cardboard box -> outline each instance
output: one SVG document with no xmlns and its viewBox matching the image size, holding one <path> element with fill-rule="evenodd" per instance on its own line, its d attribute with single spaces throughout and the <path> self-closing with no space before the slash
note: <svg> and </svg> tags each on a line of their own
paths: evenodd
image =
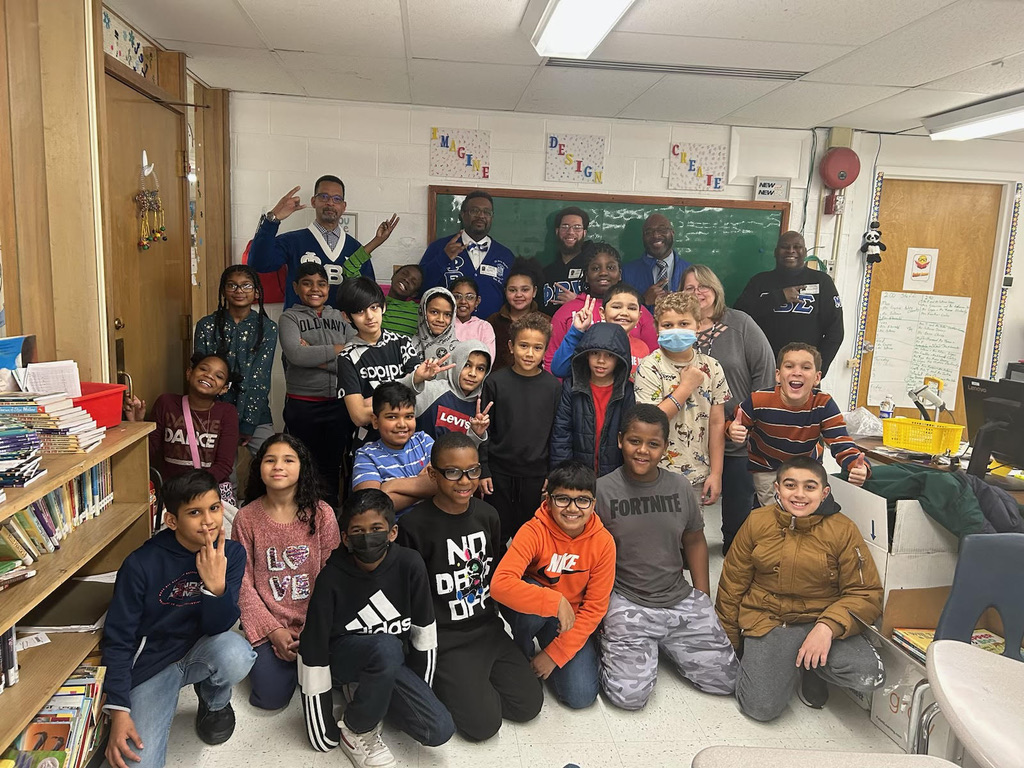
<svg viewBox="0 0 1024 768">
<path fill-rule="evenodd" d="M 958 539 L 927 515 L 919 502 L 908 500 L 896 501 L 895 526 L 890 535 L 888 503 L 884 498 L 834 477 L 830 481 L 832 491 L 842 510 L 858 527 L 874 559 L 885 590 L 885 601 L 893 589 L 913 589 L 951 585 L 957 561 Z"/>
<path fill-rule="evenodd" d="M 910 707 L 914 690 L 918 682 L 926 677 L 926 666 L 891 640 L 893 628 L 935 629 L 950 592 L 949 586 L 919 589 L 894 589 L 888 595 L 883 613 L 881 631 L 871 626 L 865 627 L 864 636 L 879 652 L 886 670 L 886 682 L 872 693 L 871 718 L 875 725 L 903 749 L 909 752 Z M 941 713 L 932 724 L 929 754 L 951 759 L 960 748 Z M 979 621 L 979 626 L 1003 635 L 1002 621 L 994 610 L 988 608 Z M 925 693 L 921 712 L 935 701 L 931 693 Z"/>
</svg>

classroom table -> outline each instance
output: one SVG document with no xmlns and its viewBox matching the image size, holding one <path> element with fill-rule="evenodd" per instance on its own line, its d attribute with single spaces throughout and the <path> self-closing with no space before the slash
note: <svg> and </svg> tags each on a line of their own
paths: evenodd
<svg viewBox="0 0 1024 768">
<path fill-rule="evenodd" d="M 966 750 L 984 768 L 1024 768 L 1024 663 L 959 641 L 941 640 L 932 643 L 928 648 L 926 667 L 932 692 L 943 716 Z"/>
</svg>

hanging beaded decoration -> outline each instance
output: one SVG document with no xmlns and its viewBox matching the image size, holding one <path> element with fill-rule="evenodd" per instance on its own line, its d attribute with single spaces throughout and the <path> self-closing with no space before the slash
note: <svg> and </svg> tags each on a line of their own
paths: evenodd
<svg viewBox="0 0 1024 768">
<path fill-rule="evenodd" d="M 140 172 L 140 178 L 139 191 L 135 198 L 139 211 L 140 221 L 140 238 L 137 246 L 143 250 L 150 249 L 150 243 L 167 240 L 165 221 L 165 215 L 159 192 L 159 183 L 155 169 L 149 165 L 154 189 L 147 189 L 145 166 Z"/>
</svg>

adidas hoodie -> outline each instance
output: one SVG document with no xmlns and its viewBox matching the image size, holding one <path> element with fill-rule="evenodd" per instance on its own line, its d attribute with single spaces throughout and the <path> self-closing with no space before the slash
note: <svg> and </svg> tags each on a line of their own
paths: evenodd
<svg viewBox="0 0 1024 768">
<path fill-rule="evenodd" d="M 230 540 L 223 542 L 227 559 L 225 592 L 219 597 L 206 592 L 196 567 L 196 553 L 189 551 L 178 542 L 173 531 L 165 530 L 158 533 L 129 555 L 118 571 L 113 595 L 104 626 L 102 664 L 108 668 L 104 690 L 108 697 L 104 709 L 130 709 L 130 691 L 181 659 L 201 637 L 215 635 L 230 630 L 239 618 L 238 598 L 246 560 L 245 550 L 241 544 Z"/>
<path fill-rule="evenodd" d="M 490 372 L 493 363 L 490 352 L 484 343 L 476 340 L 458 342 L 452 353 L 449 362 L 454 365 L 445 374 L 423 384 L 423 390 L 417 395 L 416 404 L 417 429 L 426 433 L 435 439 L 446 432 L 459 432 L 468 434 L 477 444 L 484 442 L 470 428 L 470 421 L 476 414 L 478 398 L 482 398 L 483 384 Z M 460 375 L 472 353 L 483 353 L 487 359 L 487 373 L 476 388 L 467 394 L 463 392 L 459 382 Z"/>
<path fill-rule="evenodd" d="M 317 751 L 327 751 L 338 746 L 340 733 L 333 711 L 332 682 L 330 663 L 330 648 L 336 639 L 348 635 L 390 634 L 401 637 L 407 653 L 406 664 L 431 684 L 436 662 L 437 634 L 428 576 L 422 558 L 415 552 L 392 543 L 383 560 L 373 571 L 363 571 L 343 544 L 335 549 L 317 578 L 308 606 L 298 654 L 298 679 L 302 692 L 305 721 L 310 742 Z"/>
<path fill-rule="evenodd" d="M 565 533 L 552 516 L 545 500 L 531 520 L 521 527 L 495 570 L 491 585 L 491 594 L 496 601 L 517 612 L 555 618 L 561 598 L 565 597 L 577 615 L 572 629 L 558 635 L 544 650 L 559 667 L 571 660 L 596 630 L 607 611 L 610 594 L 614 583 L 616 550 L 613 537 L 593 510 L 582 532 L 574 538 Z M 524 578 L 538 583 L 533 585 Z"/>
</svg>

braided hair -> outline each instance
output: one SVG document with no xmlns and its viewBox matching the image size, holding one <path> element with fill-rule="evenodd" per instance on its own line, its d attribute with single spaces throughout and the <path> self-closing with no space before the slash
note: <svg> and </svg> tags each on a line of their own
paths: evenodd
<svg viewBox="0 0 1024 768">
<path fill-rule="evenodd" d="M 248 265 L 244 264 L 236 264 L 226 268 L 221 275 L 218 296 L 218 305 L 215 315 L 215 330 L 217 342 L 217 354 L 227 357 L 228 353 L 227 336 L 228 309 L 225 294 L 225 288 L 229 277 L 236 274 L 241 274 L 254 285 L 259 306 L 258 313 L 258 327 L 257 336 L 251 350 L 255 352 L 263 341 L 264 335 L 264 323 L 268 316 L 264 308 L 262 283 L 257 272 Z"/>
</svg>

